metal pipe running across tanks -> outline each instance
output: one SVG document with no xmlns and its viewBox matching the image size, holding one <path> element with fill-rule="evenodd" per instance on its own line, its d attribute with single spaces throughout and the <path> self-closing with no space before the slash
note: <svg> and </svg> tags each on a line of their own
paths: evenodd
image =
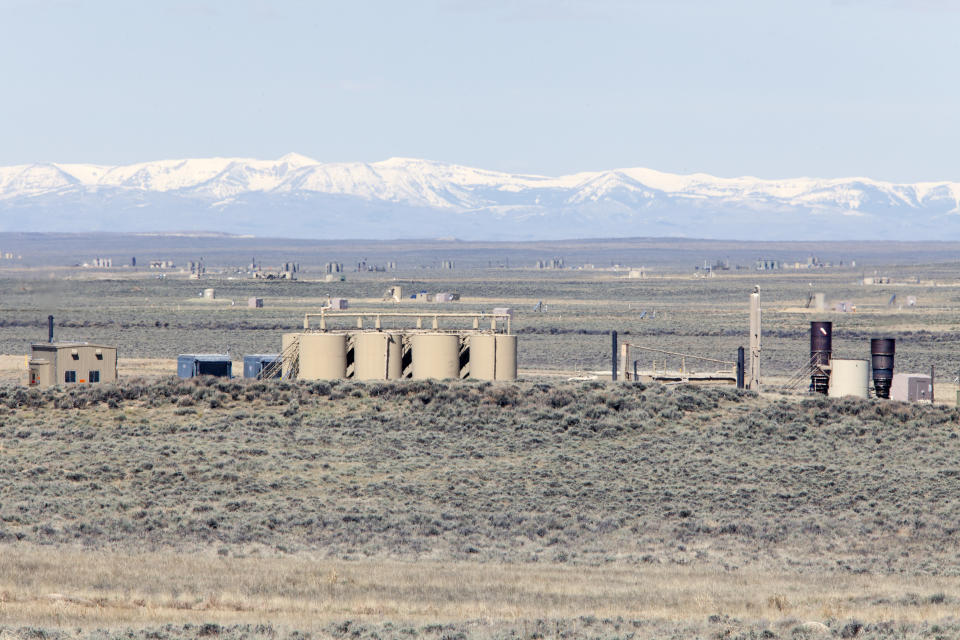
<svg viewBox="0 0 960 640">
<path fill-rule="evenodd" d="M 433 318 L 433 329 L 439 329 L 439 318 L 470 318 L 474 320 L 474 330 L 479 329 L 479 321 L 491 318 L 491 330 L 496 332 L 498 319 L 505 320 L 507 334 L 511 334 L 511 315 L 504 313 L 414 313 L 388 312 L 327 312 L 323 309 L 318 313 L 305 313 L 303 326 L 304 330 L 310 330 L 310 318 L 320 317 L 320 331 L 327 331 L 326 319 L 337 317 L 349 317 L 357 319 L 357 328 L 362 329 L 363 318 L 370 317 L 376 319 L 374 328 L 378 330 L 382 328 L 381 318 L 390 317 L 398 317 L 417 318 L 417 329 L 422 328 L 422 318 Z"/>
</svg>

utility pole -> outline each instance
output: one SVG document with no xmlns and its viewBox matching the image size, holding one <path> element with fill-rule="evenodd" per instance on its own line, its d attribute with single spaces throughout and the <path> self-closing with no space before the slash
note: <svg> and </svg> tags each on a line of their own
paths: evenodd
<svg viewBox="0 0 960 640">
<path fill-rule="evenodd" d="M 761 321 L 761 312 L 759 286 L 755 286 L 754 291 L 750 297 L 750 379 L 749 388 L 754 391 L 759 392 L 760 388 Z"/>
</svg>

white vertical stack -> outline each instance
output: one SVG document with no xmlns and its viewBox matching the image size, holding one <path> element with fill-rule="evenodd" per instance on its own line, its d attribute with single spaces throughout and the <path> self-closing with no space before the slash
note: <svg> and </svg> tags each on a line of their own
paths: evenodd
<svg viewBox="0 0 960 640">
<path fill-rule="evenodd" d="M 760 390 L 760 364 L 761 342 L 761 312 L 759 290 L 759 286 L 756 286 L 750 297 L 750 380 L 748 385 L 750 389 L 759 392 Z"/>
</svg>

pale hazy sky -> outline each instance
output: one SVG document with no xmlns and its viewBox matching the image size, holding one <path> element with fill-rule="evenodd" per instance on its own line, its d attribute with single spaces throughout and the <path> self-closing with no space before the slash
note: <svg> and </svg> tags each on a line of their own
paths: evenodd
<svg viewBox="0 0 960 640">
<path fill-rule="evenodd" d="M 125 163 L 165 158 L 227 156 L 275 158 L 293 150 L 323 161 L 373 161 L 395 156 L 412 156 L 501 170 L 556 174 L 640 165 L 667 171 L 770 177 L 863 175 L 893 181 L 960 179 L 960 0 L 762 0 L 731 2 L 700 0 L 438 0 L 310 2 L 0 0 L 0 165 L 43 161 Z"/>
</svg>

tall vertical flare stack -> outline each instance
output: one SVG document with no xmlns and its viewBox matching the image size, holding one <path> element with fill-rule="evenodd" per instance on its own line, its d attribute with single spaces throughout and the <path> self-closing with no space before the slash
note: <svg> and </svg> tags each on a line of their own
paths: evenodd
<svg viewBox="0 0 960 640">
<path fill-rule="evenodd" d="M 811 378 L 811 389 L 816 393 L 827 394 L 829 389 L 830 373 L 830 362 L 832 354 L 832 322 L 811 322 L 810 335 L 810 349 L 812 373 Z"/>
<path fill-rule="evenodd" d="M 895 349 L 895 339 L 885 338 L 872 338 L 871 343 L 871 355 L 875 393 L 878 398 L 889 398 L 893 376 Z"/>
</svg>

